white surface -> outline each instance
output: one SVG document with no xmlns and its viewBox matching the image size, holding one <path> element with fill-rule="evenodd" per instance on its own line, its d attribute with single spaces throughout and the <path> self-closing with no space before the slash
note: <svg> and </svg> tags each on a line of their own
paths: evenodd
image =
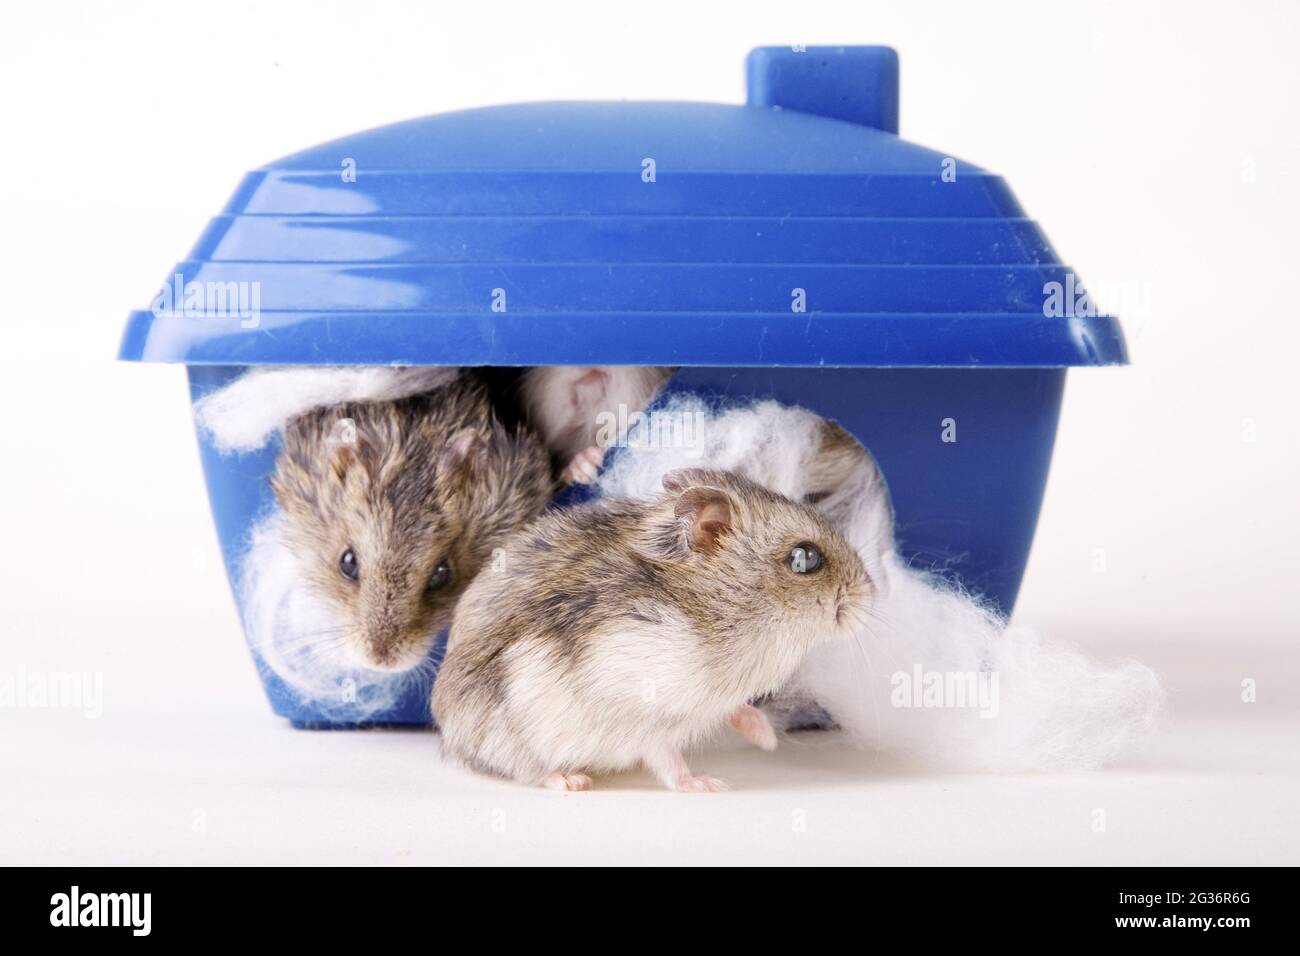
<svg viewBox="0 0 1300 956">
<path fill-rule="evenodd" d="M 120 863 L 864 863 L 1281 864 L 1297 861 L 1294 809 L 1300 802 L 1300 753 L 1295 745 L 1295 702 L 1239 704 L 1231 673 L 1268 673 L 1267 688 L 1292 688 L 1300 673 L 1277 670 L 1277 651 L 1261 645 L 1225 647 L 1216 635 L 1180 634 L 1177 646 L 1143 641 L 1143 654 L 1164 672 L 1173 692 L 1173 717 L 1148 753 L 1122 767 L 1094 774 L 995 776 L 925 774 L 818 742 L 824 735 L 799 735 L 770 755 L 738 746 L 694 759 L 693 767 L 726 778 L 736 789 L 726 794 L 685 795 L 663 791 L 645 775 L 604 779 L 589 793 L 561 794 L 475 776 L 440 763 L 435 735 L 427 731 L 297 732 L 269 714 L 241 648 L 229 637 L 234 617 L 223 613 L 202 621 L 180 607 L 157 612 L 148 625 L 171 638 L 149 650 L 116 648 L 96 634 L 65 635 L 64 653 L 107 674 L 104 713 L 97 721 L 69 711 L 0 712 L 0 762 L 7 782 L 0 799 L 0 844 L 5 862 Z M 125 606 L 101 608 L 100 634 L 129 636 L 139 610 Z"/>
<path fill-rule="evenodd" d="M 1298 862 L 1295 546 L 1300 537 L 1295 369 L 1300 335 L 1289 293 L 1300 213 L 1300 130 L 1293 121 L 1300 8 L 1293 3 L 1189 4 L 910 4 L 745 4 L 744 19 L 700 4 L 595 5 L 558 13 L 548 6 L 343 5 L 307 14 L 294 5 L 29 5 L 10 12 L 0 43 L 0 124 L 8 145 L 0 188 L 0 259 L 6 300 L 0 368 L 0 673 L 74 671 L 102 674 L 106 708 L 98 721 L 61 709 L 0 708 L 0 862 L 846 860 L 869 862 Z M 443 768 L 431 734 L 297 734 L 270 716 L 243 650 L 208 519 L 180 369 L 112 363 L 126 310 L 143 306 L 247 168 L 323 139 L 422 113 L 516 99 L 623 97 L 741 100 L 741 58 L 751 45 L 783 42 L 884 42 L 901 51 L 903 135 L 1003 173 L 1058 247 L 1108 306 L 1126 313 L 1134 367 L 1072 374 L 1048 497 L 1017 617 L 1103 654 L 1135 655 L 1162 670 L 1173 692 L 1170 720 L 1150 751 L 1126 766 L 1088 776 L 991 778 L 929 775 L 795 745 L 769 755 L 737 751 L 698 761 L 738 787 L 718 797 L 664 794 L 637 780 L 587 795 L 538 794 Z M 1259 703 L 1240 702 L 1244 678 L 1258 680 Z M 1094 809 L 1106 811 L 1106 832 L 1093 832 Z"/>
</svg>

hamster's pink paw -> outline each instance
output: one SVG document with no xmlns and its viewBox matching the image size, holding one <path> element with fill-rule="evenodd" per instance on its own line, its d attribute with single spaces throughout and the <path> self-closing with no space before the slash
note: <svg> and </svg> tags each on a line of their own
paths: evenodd
<svg viewBox="0 0 1300 956">
<path fill-rule="evenodd" d="M 678 792 L 701 793 L 723 792 L 730 789 L 729 785 L 721 779 L 705 775 L 689 774 L 677 778 L 672 788 Z"/>
<path fill-rule="evenodd" d="M 777 739 L 775 731 L 765 714 L 753 705 L 742 705 L 733 712 L 729 718 L 730 725 L 758 748 L 770 752 L 777 748 Z"/>
<path fill-rule="evenodd" d="M 677 792 L 717 792 L 729 789 L 728 785 L 723 781 L 713 777 L 691 773 L 680 752 L 674 748 L 661 746 L 648 751 L 643 759 L 647 768 L 651 770 L 664 786 Z"/>
<path fill-rule="evenodd" d="M 593 783 L 589 775 L 578 773 L 566 773 L 557 771 L 544 778 L 541 785 L 548 789 L 567 791 L 586 791 L 591 789 Z"/>
<path fill-rule="evenodd" d="M 562 474 L 562 480 L 569 484 L 589 484 L 595 481 L 604 458 L 604 450 L 595 446 L 590 446 L 577 453 L 570 461 Z"/>
</svg>

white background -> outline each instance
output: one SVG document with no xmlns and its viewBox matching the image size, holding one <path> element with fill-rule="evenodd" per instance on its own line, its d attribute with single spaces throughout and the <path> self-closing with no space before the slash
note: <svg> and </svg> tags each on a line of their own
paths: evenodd
<svg viewBox="0 0 1300 956">
<path fill-rule="evenodd" d="M 0 42 L 0 289 L 0 668 L 103 672 L 106 713 L 96 721 L 63 711 L 0 708 L 0 862 L 604 860 L 853 860 L 865 862 L 1297 862 L 1297 588 L 1296 255 L 1300 6 L 1295 3 L 921 3 L 385 4 L 38 3 L 9 8 Z M 723 753 L 708 768 L 732 777 L 738 792 L 704 800 L 659 793 L 636 777 L 589 795 L 554 796 L 466 776 L 442 766 L 428 733 L 295 734 L 269 714 L 247 661 L 208 518 L 180 368 L 113 362 L 126 311 L 143 306 L 247 169 L 320 141 L 426 113 L 515 100 L 624 98 L 741 101 L 743 55 L 755 44 L 888 43 L 902 56 L 902 136 L 1000 172 L 1106 307 L 1125 315 L 1133 366 L 1072 373 L 1046 502 L 1017 618 L 1105 655 L 1139 656 L 1160 669 L 1171 690 L 1171 715 L 1150 753 L 1098 775 L 999 778 L 928 775 L 793 746 L 774 756 Z M 1258 680 L 1258 702 L 1240 701 L 1244 678 Z M 1092 830 L 1095 809 L 1107 811 L 1107 831 Z"/>
</svg>

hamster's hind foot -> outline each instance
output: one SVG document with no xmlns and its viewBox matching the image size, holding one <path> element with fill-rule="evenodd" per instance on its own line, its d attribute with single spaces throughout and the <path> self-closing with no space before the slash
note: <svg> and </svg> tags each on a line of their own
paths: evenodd
<svg viewBox="0 0 1300 956">
<path fill-rule="evenodd" d="M 765 751 L 774 751 L 778 745 L 775 730 L 765 714 L 756 707 L 746 704 L 736 709 L 728 719 L 730 726 L 740 733 L 755 746 Z"/>
<path fill-rule="evenodd" d="M 669 790 L 692 793 L 721 792 L 730 789 L 726 782 L 714 777 L 691 773 L 680 752 L 673 750 L 665 750 L 648 754 L 642 759 L 645 765 Z"/>
<path fill-rule="evenodd" d="M 547 789 L 563 791 L 589 791 L 592 787 L 592 780 L 589 775 L 578 773 L 566 773 L 557 771 L 546 776 L 542 781 L 542 786 Z"/>
<path fill-rule="evenodd" d="M 677 779 L 671 787 L 678 792 L 699 793 L 723 792 L 730 789 L 729 785 L 724 781 L 718 778 L 706 775 L 687 774 Z"/>
</svg>

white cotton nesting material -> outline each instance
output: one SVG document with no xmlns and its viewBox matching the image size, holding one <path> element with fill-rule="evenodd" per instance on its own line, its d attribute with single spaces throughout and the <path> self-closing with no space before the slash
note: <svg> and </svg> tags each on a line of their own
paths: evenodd
<svg viewBox="0 0 1300 956">
<path fill-rule="evenodd" d="M 452 367 L 267 367 L 252 369 L 226 386 L 203 397 L 194 406 L 196 420 L 201 430 L 210 436 L 216 449 L 223 454 L 251 451 L 265 446 L 272 436 L 291 418 L 315 408 L 348 402 L 395 400 L 433 390 L 454 380 L 460 369 Z"/>
<path fill-rule="evenodd" d="M 879 590 L 870 625 L 854 638 L 829 642 L 816 649 L 779 699 L 782 706 L 816 701 L 855 744 L 940 768 L 993 771 L 1092 769 L 1129 754 L 1148 737 L 1165 699 L 1155 672 L 1138 662 L 1100 664 L 1070 645 L 1014 626 L 938 577 L 907 568 L 895 552 L 888 490 L 873 460 L 865 453 L 817 506 L 859 552 Z M 634 428 L 597 485 L 602 495 L 650 498 L 660 492 L 663 474 L 682 466 L 733 470 L 796 501 L 827 488 L 809 486 L 820 470 L 822 421 L 809 411 L 770 402 L 718 411 L 695 398 L 678 398 Z"/>
<path fill-rule="evenodd" d="M 285 516 L 275 510 L 254 529 L 241 571 L 239 585 L 246 637 L 263 667 L 276 677 L 302 703 L 317 711 L 323 720 L 362 724 L 393 708 L 414 685 L 429 686 L 435 665 L 431 660 L 404 672 L 386 672 L 359 666 L 343 645 L 340 622 L 327 603 L 304 584 L 307 579 L 284 538 Z"/>
</svg>

